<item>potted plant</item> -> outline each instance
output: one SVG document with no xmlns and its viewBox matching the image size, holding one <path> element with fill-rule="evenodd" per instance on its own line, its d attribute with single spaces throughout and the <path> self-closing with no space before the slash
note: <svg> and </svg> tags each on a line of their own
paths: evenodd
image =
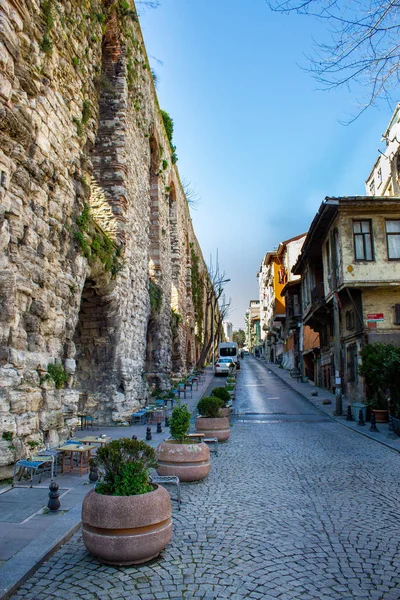
<svg viewBox="0 0 400 600">
<path fill-rule="evenodd" d="M 229 417 L 231 413 L 231 408 L 227 405 L 231 400 L 231 396 L 228 390 L 224 387 L 217 387 L 212 390 L 212 394 L 213 396 L 221 399 L 225 404 L 219 409 L 219 415 L 225 417 Z"/>
<path fill-rule="evenodd" d="M 388 422 L 389 418 L 389 409 L 387 397 L 382 395 L 380 395 L 372 399 L 366 400 L 367 406 L 371 411 L 371 412 L 375 414 L 375 418 L 377 423 L 384 423 Z"/>
<path fill-rule="evenodd" d="M 392 344 L 378 343 L 368 344 L 361 350 L 362 363 L 360 369 L 360 373 L 365 379 L 367 395 L 373 400 L 367 401 L 372 410 L 389 410 L 388 396 L 390 399 L 390 412 L 393 417 L 396 409 L 396 406 L 400 398 L 400 387 L 398 374 L 400 367 L 400 348 Z"/>
<path fill-rule="evenodd" d="M 209 473 L 210 467 L 210 452 L 208 447 L 203 441 L 191 439 L 188 435 L 190 427 L 190 419 L 191 415 L 186 404 L 177 403 L 172 412 L 170 420 L 170 431 L 171 439 L 165 440 L 157 447 L 156 454 L 158 464 L 156 469 L 158 474 L 164 476 L 178 476 L 180 480 L 185 482 L 202 480 Z"/>
<path fill-rule="evenodd" d="M 98 449 L 95 461 L 100 473 L 100 482 L 85 496 L 82 507 L 82 531 L 84 543 L 88 551 L 94 555 L 103 563 L 121 565 L 137 564 L 149 561 L 160 553 L 170 541 L 172 536 L 171 503 L 169 493 L 162 487 L 149 482 L 149 469 L 156 466 L 155 450 L 142 441 L 123 438 L 111 442 Z"/>
<path fill-rule="evenodd" d="M 197 409 L 200 416 L 196 420 L 196 431 L 202 433 L 207 437 L 217 437 L 218 442 L 225 441 L 229 438 L 230 434 L 229 417 L 220 417 L 220 410 L 224 405 L 224 401 L 219 398 L 212 396 L 207 397 L 205 396 L 198 402 Z"/>
</svg>

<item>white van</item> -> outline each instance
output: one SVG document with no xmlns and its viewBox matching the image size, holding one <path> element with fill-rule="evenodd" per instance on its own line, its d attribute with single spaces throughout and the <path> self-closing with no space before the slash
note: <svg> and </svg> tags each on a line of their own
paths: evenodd
<svg viewBox="0 0 400 600">
<path fill-rule="evenodd" d="M 233 342 L 223 342 L 218 345 L 218 356 L 222 358 L 230 358 L 235 364 L 237 369 L 240 369 L 239 352 L 237 343 Z"/>
</svg>

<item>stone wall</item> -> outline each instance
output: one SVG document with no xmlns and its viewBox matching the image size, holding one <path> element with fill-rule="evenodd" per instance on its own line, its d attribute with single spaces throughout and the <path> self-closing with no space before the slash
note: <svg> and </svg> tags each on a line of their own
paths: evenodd
<svg viewBox="0 0 400 600">
<path fill-rule="evenodd" d="M 8 475 L 12 462 L 24 455 L 27 440 L 56 444 L 70 434 L 80 410 L 92 413 L 105 423 L 124 421 L 134 409 L 144 404 L 152 386 L 168 388 L 171 374 L 182 375 L 194 365 L 207 332 L 198 330 L 199 309 L 193 305 L 191 252 L 197 253 L 202 282 L 207 276 L 204 261 L 192 227 L 187 201 L 179 178 L 160 111 L 134 5 L 116 0 L 0 0 L 0 443 L 0 477 Z M 48 364 L 55 364 L 60 379 L 48 376 Z"/>
</svg>

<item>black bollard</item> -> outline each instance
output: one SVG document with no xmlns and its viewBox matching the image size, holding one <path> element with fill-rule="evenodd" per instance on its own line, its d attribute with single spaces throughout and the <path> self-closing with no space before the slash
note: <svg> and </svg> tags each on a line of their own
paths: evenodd
<svg viewBox="0 0 400 600">
<path fill-rule="evenodd" d="M 162 433 L 162 429 L 161 422 L 158 422 L 157 424 L 157 428 L 156 433 Z"/>
<path fill-rule="evenodd" d="M 393 416 L 389 415 L 389 423 L 387 439 L 398 439 L 398 437 L 394 431 L 392 417 Z"/>
<path fill-rule="evenodd" d="M 57 483 L 55 481 L 51 481 L 51 482 L 49 486 L 49 496 L 48 507 L 50 511 L 58 511 L 60 507 L 60 502 L 59 497 L 60 495 L 58 491 L 59 487 Z"/>
<path fill-rule="evenodd" d="M 347 421 L 352 421 L 354 420 L 352 414 L 351 405 L 348 405 L 347 410 L 346 422 Z"/>
<path fill-rule="evenodd" d="M 358 426 L 365 426 L 364 418 L 363 414 L 363 410 L 361 408 L 359 411 L 359 419 L 357 423 Z"/>
<path fill-rule="evenodd" d="M 379 430 L 376 425 L 376 417 L 374 413 L 372 412 L 370 420 L 371 424 L 371 425 L 369 429 L 370 432 L 379 432 Z"/>
<path fill-rule="evenodd" d="M 146 441 L 148 441 L 152 440 L 152 438 L 151 427 L 147 427 L 146 430 Z"/>
<path fill-rule="evenodd" d="M 165 417 L 165 421 L 164 425 L 165 427 L 169 427 L 169 421 L 168 416 Z"/>
<path fill-rule="evenodd" d="M 89 481 L 93 483 L 97 482 L 99 477 L 98 474 L 98 468 L 96 465 L 92 464 L 91 466 L 90 464 Z"/>
</svg>

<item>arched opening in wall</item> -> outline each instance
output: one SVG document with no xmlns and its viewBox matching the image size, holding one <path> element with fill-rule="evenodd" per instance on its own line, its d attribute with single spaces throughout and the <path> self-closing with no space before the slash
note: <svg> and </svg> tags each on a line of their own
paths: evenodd
<svg viewBox="0 0 400 600">
<path fill-rule="evenodd" d="M 95 416 L 99 416 L 101 421 L 110 417 L 111 405 L 108 410 L 108 403 L 111 399 L 112 393 L 118 385 L 117 376 L 115 372 L 115 350 L 118 342 L 116 326 L 118 319 L 118 306 L 115 299 L 105 294 L 101 293 L 94 280 L 89 278 L 85 283 L 82 294 L 79 316 L 73 339 L 76 349 L 75 359 L 76 366 L 74 387 L 80 391 L 80 404 L 79 409 Z M 84 398 L 86 406 L 81 406 Z"/>
<path fill-rule="evenodd" d="M 160 274 L 161 270 L 160 253 L 160 249 L 159 194 L 158 169 L 160 160 L 159 153 L 159 148 L 155 138 L 151 136 L 150 141 L 150 194 L 149 217 L 150 221 L 149 238 L 149 272 L 151 276 L 156 276 Z"/>
<path fill-rule="evenodd" d="M 181 347 L 180 330 L 180 323 L 182 322 L 182 318 L 177 312 L 173 311 L 171 313 L 171 323 L 172 343 L 172 347 L 171 368 L 173 373 L 177 374 L 181 373 L 183 367 Z"/>
<path fill-rule="evenodd" d="M 187 232 L 186 237 L 186 244 L 185 242 L 186 250 L 186 282 L 187 296 L 191 298 L 191 287 L 192 289 L 191 273 L 192 269 L 191 268 L 191 251 L 189 238 L 189 234 Z"/>
<path fill-rule="evenodd" d="M 156 337 L 157 329 L 157 322 L 151 315 L 149 318 L 146 336 L 146 358 L 145 369 L 147 378 L 150 383 L 155 383 L 156 361 L 156 356 L 155 356 L 157 349 Z"/>
<path fill-rule="evenodd" d="M 188 340 L 187 344 L 186 363 L 186 367 L 189 369 L 191 367 L 192 363 L 192 351 L 191 342 L 192 341 Z"/>
<path fill-rule="evenodd" d="M 172 282 L 175 289 L 178 290 L 179 285 L 181 262 L 181 255 L 178 231 L 178 216 L 175 187 L 172 181 L 170 185 L 169 202 L 169 224 L 170 240 L 171 262 L 171 268 Z"/>
</svg>

